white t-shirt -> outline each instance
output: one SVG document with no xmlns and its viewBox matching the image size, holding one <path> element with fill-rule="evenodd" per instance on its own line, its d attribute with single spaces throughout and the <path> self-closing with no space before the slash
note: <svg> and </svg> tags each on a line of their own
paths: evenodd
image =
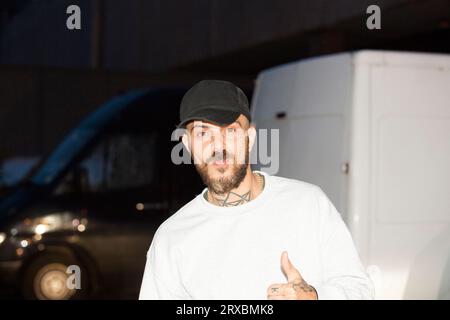
<svg viewBox="0 0 450 320">
<path fill-rule="evenodd" d="M 206 189 L 164 222 L 156 232 L 149 249 L 139 299 L 267 299 L 267 289 L 271 284 L 288 282 L 280 267 L 281 254 L 284 250 L 288 251 L 289 258 L 305 280 L 317 290 L 319 299 L 374 299 L 373 284 L 366 274 L 347 228 L 338 212 L 321 188 L 307 182 L 268 175 L 258 171 L 265 176 L 265 188 L 254 200 L 235 207 L 219 207 L 208 202 L 204 197 Z"/>
</svg>

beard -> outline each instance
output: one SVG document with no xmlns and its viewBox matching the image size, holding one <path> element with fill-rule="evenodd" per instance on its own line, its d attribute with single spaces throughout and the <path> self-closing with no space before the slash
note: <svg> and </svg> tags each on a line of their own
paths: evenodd
<svg viewBox="0 0 450 320">
<path fill-rule="evenodd" d="M 249 162 L 248 137 L 245 144 L 245 160 L 243 164 L 238 163 L 232 154 L 228 153 L 226 150 L 222 150 L 222 154 L 213 153 L 211 157 L 204 164 L 194 164 L 204 184 L 214 193 L 220 195 L 226 194 L 238 187 L 245 177 L 246 175 Z M 209 174 L 208 169 L 211 164 L 209 164 L 212 160 L 216 160 L 220 159 L 225 161 L 232 158 L 234 159 L 233 163 L 227 169 L 217 169 L 221 174 L 228 170 L 232 170 L 229 176 L 222 176 L 218 178 L 214 178 Z"/>
</svg>

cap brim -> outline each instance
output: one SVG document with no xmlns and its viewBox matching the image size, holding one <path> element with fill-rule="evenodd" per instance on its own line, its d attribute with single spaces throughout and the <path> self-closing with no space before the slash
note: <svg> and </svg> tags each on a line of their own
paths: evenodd
<svg viewBox="0 0 450 320">
<path fill-rule="evenodd" d="M 219 126 L 223 126 L 228 125 L 236 121 L 241 114 L 241 112 L 238 112 L 220 109 L 214 108 L 201 108 L 203 109 L 198 109 L 177 125 L 178 128 L 185 128 L 188 123 L 195 120 L 200 120 L 212 123 Z"/>
</svg>

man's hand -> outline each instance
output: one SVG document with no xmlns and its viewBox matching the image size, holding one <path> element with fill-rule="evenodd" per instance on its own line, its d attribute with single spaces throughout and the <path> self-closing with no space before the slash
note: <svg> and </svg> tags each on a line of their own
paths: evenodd
<svg viewBox="0 0 450 320">
<path fill-rule="evenodd" d="M 287 252 L 283 251 L 281 258 L 281 267 L 288 281 L 288 284 L 273 284 L 269 287 L 267 291 L 267 295 L 268 299 L 273 300 L 317 300 L 317 294 L 316 290 L 305 281 L 302 277 L 300 273 L 293 265 L 289 260 Z"/>
</svg>

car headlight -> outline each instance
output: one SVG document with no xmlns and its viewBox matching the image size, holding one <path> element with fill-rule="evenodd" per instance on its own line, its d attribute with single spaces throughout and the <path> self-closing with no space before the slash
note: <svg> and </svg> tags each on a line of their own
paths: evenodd
<svg viewBox="0 0 450 320">
<path fill-rule="evenodd" d="M 6 238 L 6 233 L 0 232 L 0 245 L 3 243 Z"/>
</svg>

